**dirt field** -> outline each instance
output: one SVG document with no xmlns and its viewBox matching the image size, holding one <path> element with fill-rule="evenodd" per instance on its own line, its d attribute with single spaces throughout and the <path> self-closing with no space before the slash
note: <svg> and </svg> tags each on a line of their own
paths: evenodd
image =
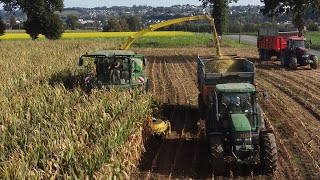
<svg viewBox="0 0 320 180">
<path fill-rule="evenodd" d="M 142 179 L 213 179 L 209 164 L 204 137 L 204 122 L 198 118 L 197 99 L 198 93 L 196 81 L 196 59 L 198 54 L 212 54 L 210 48 L 187 48 L 183 49 L 135 49 L 140 53 L 147 55 L 149 62 L 149 70 L 148 74 L 152 93 L 164 104 L 165 115 L 172 123 L 172 134 L 165 140 L 154 138 L 146 145 L 146 150 L 138 167 L 137 178 Z M 273 177 L 266 177 L 257 169 L 246 170 L 240 169 L 231 173 L 225 179 L 320 179 L 320 90 L 320 70 L 309 70 L 309 67 L 302 67 L 295 71 L 291 71 L 280 67 L 278 60 L 259 63 L 257 59 L 258 54 L 255 49 L 224 49 L 225 52 L 238 54 L 256 62 L 257 72 L 256 81 L 258 90 L 269 90 L 270 98 L 260 102 L 268 119 L 274 128 L 278 147 L 278 168 Z"/>
</svg>

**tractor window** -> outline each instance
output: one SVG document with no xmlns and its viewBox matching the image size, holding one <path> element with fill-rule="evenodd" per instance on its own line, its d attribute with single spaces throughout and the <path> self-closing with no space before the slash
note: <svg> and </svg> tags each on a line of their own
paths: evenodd
<svg viewBox="0 0 320 180">
<path fill-rule="evenodd" d="M 305 41 L 293 41 L 293 45 L 294 49 L 296 47 L 301 47 L 305 48 Z"/>
<path fill-rule="evenodd" d="M 253 112 L 253 106 L 254 102 L 253 95 L 252 93 L 224 93 L 220 95 L 219 106 L 219 113 L 223 116 L 227 116 L 230 114 L 245 114 L 252 125 L 253 125 L 254 121 Z"/>
<path fill-rule="evenodd" d="M 129 59 L 124 57 L 115 57 L 108 69 L 109 69 L 110 73 L 111 81 L 112 84 L 126 84 L 130 83 L 130 71 L 129 73 L 130 68 Z"/>
</svg>

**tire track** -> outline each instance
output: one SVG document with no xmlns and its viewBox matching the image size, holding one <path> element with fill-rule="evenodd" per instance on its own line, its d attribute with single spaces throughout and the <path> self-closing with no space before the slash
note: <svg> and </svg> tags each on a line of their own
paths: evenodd
<svg viewBox="0 0 320 180">
<path fill-rule="evenodd" d="M 173 56 L 172 58 L 164 57 L 156 58 L 156 60 L 161 62 L 161 74 L 159 73 L 159 69 L 152 71 L 158 74 L 156 77 L 161 78 L 159 84 L 155 83 L 156 89 L 155 96 L 167 96 L 169 100 L 163 102 L 168 103 L 167 114 L 172 126 L 172 133 L 168 138 L 154 142 L 159 144 L 154 147 L 150 162 L 145 163 L 147 167 L 143 168 L 139 169 L 144 172 L 138 173 L 140 178 L 144 176 L 144 179 L 180 179 L 189 178 L 198 179 L 199 177 L 202 179 L 206 179 L 211 176 L 208 167 L 208 154 L 205 153 L 207 147 L 204 145 L 203 136 L 197 125 L 198 118 L 198 109 L 191 105 L 197 104 L 194 98 L 193 100 L 188 99 L 198 93 L 198 91 L 194 80 L 195 76 L 189 71 L 187 69 L 186 57 Z M 165 90 L 160 89 L 161 84 L 165 84 Z M 163 91 L 167 91 L 169 93 L 163 93 Z"/>
<path fill-rule="evenodd" d="M 264 75 L 260 77 L 268 77 L 268 79 L 264 79 L 268 82 L 272 84 L 279 89 L 287 94 L 293 99 L 300 104 L 311 113 L 316 119 L 320 120 L 320 110 L 318 109 L 320 106 L 320 99 L 311 93 L 307 91 L 295 84 L 290 84 L 290 82 L 285 81 L 275 75 L 273 75 L 264 71 L 256 71 Z"/>
<path fill-rule="evenodd" d="M 272 99 L 273 101 L 267 110 L 274 114 L 276 120 L 272 123 L 276 122 L 275 126 L 281 138 L 290 139 L 292 143 L 286 142 L 286 145 L 290 150 L 295 158 L 300 160 L 294 164 L 299 164 L 299 169 L 301 174 L 305 175 L 309 178 L 316 177 L 317 173 L 319 170 L 317 159 L 319 158 L 319 151 L 317 152 L 315 151 L 317 146 L 315 143 L 316 139 L 314 139 L 314 134 L 306 129 L 301 130 L 301 126 L 299 122 L 301 122 L 302 117 L 298 117 L 300 116 L 292 110 L 286 104 L 288 101 L 281 100 L 284 98 L 282 95 L 278 95 L 276 91 L 273 91 L 273 94 L 275 94 Z M 268 80 L 264 79 L 265 75 L 261 80 L 268 82 Z M 281 105 L 276 107 L 274 104 Z M 313 162 L 312 166 L 309 162 Z M 266 84 L 265 82 L 261 84 Z M 303 139 L 307 141 L 303 141 Z"/>
</svg>

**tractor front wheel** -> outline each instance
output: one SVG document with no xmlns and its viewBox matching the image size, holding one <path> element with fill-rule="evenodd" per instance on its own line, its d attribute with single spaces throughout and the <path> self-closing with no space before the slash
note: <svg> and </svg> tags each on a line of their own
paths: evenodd
<svg viewBox="0 0 320 180">
<path fill-rule="evenodd" d="M 297 68 L 297 58 L 295 57 L 291 57 L 290 61 L 289 66 L 291 70 L 296 70 Z"/>
<path fill-rule="evenodd" d="M 275 138 L 274 134 L 270 133 L 264 133 L 260 136 L 261 144 L 261 150 L 260 154 L 261 164 L 264 170 L 267 174 L 272 174 L 276 168 L 277 164 L 277 150 Z"/>
<path fill-rule="evenodd" d="M 317 56 L 313 56 L 312 59 L 313 63 L 311 64 L 310 65 L 311 68 L 313 69 L 317 69 L 319 64 L 318 65 L 319 61 L 318 63 L 318 57 Z"/>
<path fill-rule="evenodd" d="M 225 170 L 224 161 L 224 151 L 222 141 L 222 137 L 220 136 L 212 136 L 207 140 L 209 140 L 209 144 L 210 156 L 211 164 L 214 175 L 223 175 Z"/>
</svg>

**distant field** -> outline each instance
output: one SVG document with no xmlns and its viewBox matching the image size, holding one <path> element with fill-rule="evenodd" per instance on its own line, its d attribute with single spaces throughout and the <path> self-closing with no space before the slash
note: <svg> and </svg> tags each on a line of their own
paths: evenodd
<svg viewBox="0 0 320 180">
<path fill-rule="evenodd" d="M 119 38 L 132 36 L 136 32 L 68 32 L 63 34 L 62 39 L 76 39 L 95 38 Z M 155 37 L 153 36 L 162 37 L 185 36 L 194 36 L 194 33 L 189 32 L 173 31 L 160 31 L 158 32 L 150 32 L 145 35 L 145 36 L 150 37 Z M 5 36 L 0 37 L 3 40 L 15 40 L 30 39 L 30 37 L 27 33 L 19 32 L 10 32 L 3 35 Z M 40 35 L 38 39 L 44 39 L 44 36 Z"/>
<path fill-rule="evenodd" d="M 207 45 L 210 41 L 211 35 L 207 33 L 197 33 L 177 31 L 157 31 L 155 32 L 150 32 L 141 37 L 134 42 L 133 47 L 179 47 L 201 45 Z M 120 44 L 124 43 L 128 38 L 128 37 L 132 36 L 135 32 L 67 32 L 62 35 L 62 40 L 81 40 L 101 42 L 116 42 Z M 32 40 L 27 33 L 21 32 L 7 32 L 5 35 L 0 37 L 0 39 L 5 41 L 28 40 Z M 44 36 L 40 35 L 38 40 L 45 40 Z"/>
<path fill-rule="evenodd" d="M 311 48 L 314 49 L 318 49 L 319 51 L 320 47 L 320 32 L 318 31 L 310 31 L 306 33 L 306 37 L 308 42 L 311 38 L 312 42 Z"/>
</svg>

